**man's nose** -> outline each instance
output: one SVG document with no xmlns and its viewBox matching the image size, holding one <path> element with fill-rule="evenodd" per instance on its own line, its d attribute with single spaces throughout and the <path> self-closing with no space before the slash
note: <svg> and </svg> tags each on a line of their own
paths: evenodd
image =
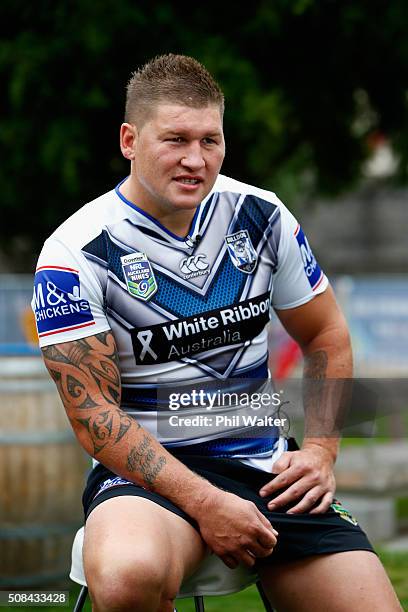
<svg viewBox="0 0 408 612">
<path fill-rule="evenodd" d="M 181 160 L 182 165 L 189 168 L 193 170 L 199 170 L 205 166 L 205 161 L 202 153 L 201 146 L 199 142 L 193 142 L 188 145 L 187 149 L 183 151 L 184 154 Z"/>
</svg>

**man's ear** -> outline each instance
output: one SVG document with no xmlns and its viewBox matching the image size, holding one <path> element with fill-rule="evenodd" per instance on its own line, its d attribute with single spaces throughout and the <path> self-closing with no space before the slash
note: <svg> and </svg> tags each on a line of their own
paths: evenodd
<svg viewBox="0 0 408 612">
<path fill-rule="evenodd" d="M 135 147 L 138 137 L 138 133 L 136 125 L 128 123 L 122 123 L 120 130 L 120 147 L 123 155 L 126 159 L 133 160 L 135 157 Z"/>
</svg>

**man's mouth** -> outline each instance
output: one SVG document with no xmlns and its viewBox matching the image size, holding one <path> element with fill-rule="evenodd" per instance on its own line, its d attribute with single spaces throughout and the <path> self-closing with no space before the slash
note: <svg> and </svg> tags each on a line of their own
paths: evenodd
<svg viewBox="0 0 408 612">
<path fill-rule="evenodd" d="M 204 181 L 201 177 L 186 177 L 180 176 L 182 177 L 175 177 L 174 181 L 175 180 L 180 183 L 188 185 L 196 185 Z"/>
</svg>

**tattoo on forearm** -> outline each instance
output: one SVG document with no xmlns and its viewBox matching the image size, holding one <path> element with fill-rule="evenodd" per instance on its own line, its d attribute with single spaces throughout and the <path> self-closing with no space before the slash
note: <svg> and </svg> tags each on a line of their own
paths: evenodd
<svg viewBox="0 0 408 612">
<path fill-rule="evenodd" d="M 95 454 L 104 448 L 111 438 L 112 434 L 113 414 L 109 411 L 103 411 L 95 417 L 92 423 L 90 417 L 86 419 L 76 419 L 77 421 L 84 425 L 92 436 L 94 444 Z"/>
<path fill-rule="evenodd" d="M 327 370 L 328 363 L 328 359 L 327 354 L 324 350 L 319 350 L 306 357 L 305 362 L 304 373 L 304 377 L 308 379 L 319 380 L 325 379 Z"/>
<path fill-rule="evenodd" d="M 330 389 L 330 385 L 327 379 L 328 357 L 325 350 L 319 350 L 307 356 L 305 360 L 303 383 L 303 394 L 304 408 L 306 417 L 305 422 L 305 437 L 317 437 L 330 435 L 332 428 L 330 404 L 327 400 Z"/>
<path fill-rule="evenodd" d="M 137 470 L 142 474 L 145 484 L 149 485 L 153 485 L 158 475 L 166 463 L 166 458 L 163 456 L 159 456 L 156 460 L 156 453 L 151 446 L 151 441 L 148 435 L 144 435 L 143 439 L 139 444 L 139 445 L 131 449 L 127 459 L 127 469 L 131 472 Z"/>
<path fill-rule="evenodd" d="M 114 427 L 114 414 L 110 411 L 103 411 L 91 420 L 91 417 L 85 418 L 77 418 L 73 420 L 84 426 L 92 436 L 94 447 L 94 453 L 96 454 L 102 450 L 109 442 L 113 442 L 114 445 L 121 439 L 131 426 L 133 422 L 136 427 L 140 429 L 140 425 L 134 421 L 127 415 L 123 411 L 119 411 L 119 425 L 118 430 L 113 436 L 112 434 Z"/>
</svg>

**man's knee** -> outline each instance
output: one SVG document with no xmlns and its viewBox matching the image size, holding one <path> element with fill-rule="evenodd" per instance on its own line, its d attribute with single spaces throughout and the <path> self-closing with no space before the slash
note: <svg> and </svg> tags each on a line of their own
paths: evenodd
<svg viewBox="0 0 408 612">
<path fill-rule="evenodd" d="M 162 566 L 155 559 L 140 555 L 127 560 L 115 561 L 111 559 L 106 564 L 100 564 L 96 567 L 91 568 L 87 577 L 90 594 L 96 612 L 142 610 L 146 612 L 160 612 L 173 609 L 172 602 L 179 589 L 181 578 L 177 572 Z"/>
</svg>

